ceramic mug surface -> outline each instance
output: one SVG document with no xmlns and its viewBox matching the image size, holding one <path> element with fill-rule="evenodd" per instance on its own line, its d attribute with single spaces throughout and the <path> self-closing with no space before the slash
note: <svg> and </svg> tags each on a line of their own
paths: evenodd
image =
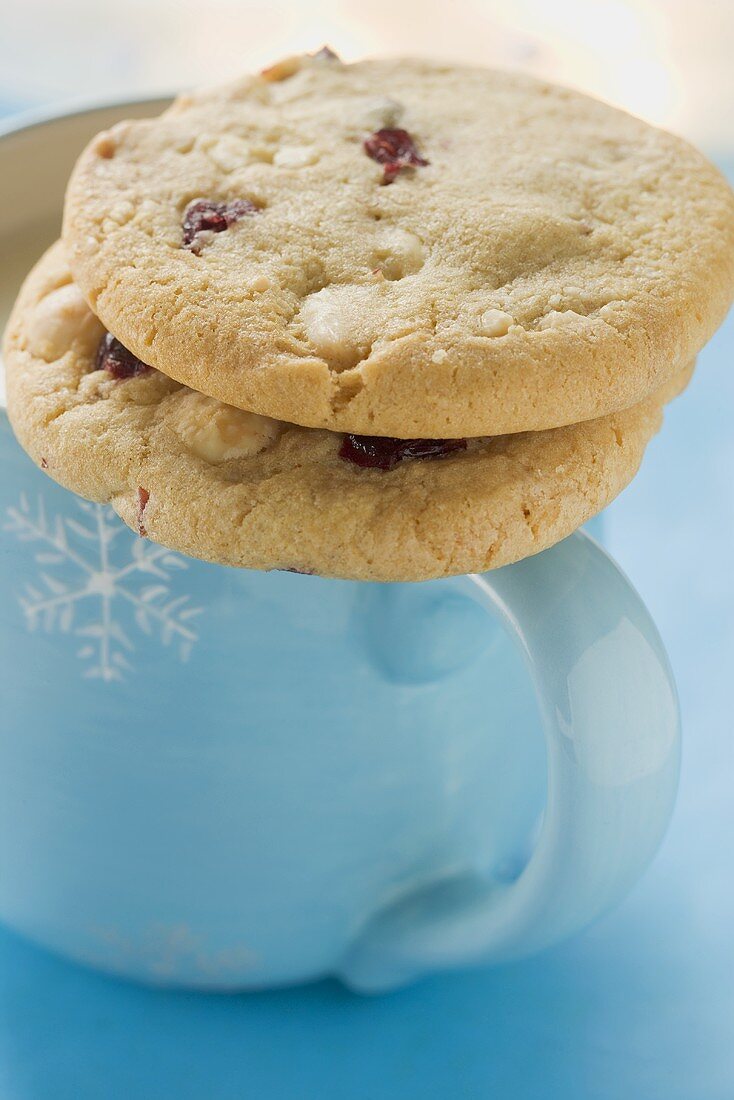
<svg viewBox="0 0 734 1100">
<path fill-rule="evenodd" d="M 359 990 L 387 989 L 429 970 L 526 955 L 570 934 L 618 900 L 651 858 L 670 818 L 678 770 L 678 714 L 674 687 L 657 632 L 634 590 L 603 551 L 582 532 L 532 559 L 489 574 L 414 585 L 365 584 L 289 574 L 240 571 L 193 561 L 136 537 L 106 508 L 78 500 L 37 471 L 14 441 L 4 411 L 0 411 L 0 693 L 0 920 L 70 958 L 131 978 L 197 988 L 249 989 L 336 974 Z M 123 107 L 47 123 L 0 140 L 0 175 L 7 170 L 25 213 L 17 250 L 50 228 L 68 163 L 37 194 L 21 182 L 130 109 Z"/>
</svg>

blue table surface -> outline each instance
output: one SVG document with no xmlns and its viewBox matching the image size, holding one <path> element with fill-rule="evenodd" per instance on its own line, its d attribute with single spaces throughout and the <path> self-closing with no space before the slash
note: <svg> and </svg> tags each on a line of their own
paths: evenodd
<svg viewBox="0 0 734 1100">
<path fill-rule="evenodd" d="M 734 321 L 732 317 L 702 355 L 696 377 L 685 397 L 669 409 L 663 434 L 650 446 L 640 477 L 608 511 L 609 547 L 645 597 L 668 647 L 681 693 L 685 740 L 681 791 L 672 827 L 652 868 L 620 908 L 578 938 L 535 959 L 497 969 L 437 977 L 383 999 L 359 999 L 331 981 L 283 993 L 220 997 L 158 992 L 114 982 L 61 961 L 0 931 L 0 1100 L 291 1100 L 354 1100 L 491 1098 L 518 1100 L 731 1100 L 734 1095 L 734 747 L 730 691 L 734 677 L 733 491 Z"/>
</svg>

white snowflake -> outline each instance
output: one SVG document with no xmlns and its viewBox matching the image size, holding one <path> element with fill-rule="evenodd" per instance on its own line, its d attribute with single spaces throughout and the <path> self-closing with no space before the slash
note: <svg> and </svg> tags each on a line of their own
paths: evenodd
<svg viewBox="0 0 734 1100">
<path fill-rule="evenodd" d="M 136 649 L 131 637 L 135 627 L 145 635 L 157 634 L 164 645 L 176 645 L 181 660 L 186 660 L 198 638 L 192 621 L 204 609 L 191 606 L 187 595 L 172 596 L 170 572 L 189 568 L 185 560 L 168 549 L 142 539 L 131 539 L 129 531 L 109 508 L 81 501 L 75 502 L 83 515 L 79 520 L 65 515 L 48 516 L 43 499 L 40 495 L 35 508 L 23 493 L 18 506 L 8 508 L 5 529 L 13 532 L 21 541 L 40 544 L 33 557 L 41 568 L 38 585 L 28 584 L 19 598 L 29 629 L 56 630 L 80 639 L 77 655 L 85 665 L 84 676 L 108 681 L 121 680 L 133 669 L 128 656 Z"/>
</svg>

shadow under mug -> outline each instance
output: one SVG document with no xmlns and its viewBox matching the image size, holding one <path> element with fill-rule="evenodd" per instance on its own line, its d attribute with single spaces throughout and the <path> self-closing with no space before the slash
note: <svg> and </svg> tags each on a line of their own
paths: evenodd
<svg viewBox="0 0 734 1100">
<path fill-rule="evenodd" d="M 136 537 L 106 508 L 86 503 L 47 480 L 22 453 L 0 411 L 0 685 L 3 713 L 0 735 L 0 919 L 37 942 L 80 962 L 132 979 L 191 988 L 246 990 L 336 974 L 357 990 L 385 990 L 427 971 L 524 956 L 571 934 L 619 900 L 653 855 L 668 823 L 678 782 L 679 722 L 674 685 L 656 628 L 629 582 L 595 542 L 581 532 L 534 558 L 488 574 L 417 584 L 369 584 L 290 574 L 241 571 L 190 560 Z"/>
</svg>

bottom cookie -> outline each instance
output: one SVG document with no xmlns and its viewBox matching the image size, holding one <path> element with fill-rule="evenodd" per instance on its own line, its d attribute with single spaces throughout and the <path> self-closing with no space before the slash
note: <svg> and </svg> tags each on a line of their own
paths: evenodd
<svg viewBox="0 0 734 1100">
<path fill-rule="evenodd" d="M 386 441 L 294 426 L 236 409 L 191 390 L 146 367 L 106 333 L 74 285 L 60 243 L 48 251 L 25 281 L 7 328 L 4 348 L 10 418 L 21 445 L 52 478 L 90 500 L 111 503 L 126 523 L 142 535 L 192 556 L 236 567 L 295 570 L 342 578 L 382 581 L 413 581 L 488 570 L 534 554 L 557 542 L 606 506 L 634 477 L 648 442 L 661 425 L 663 405 L 687 384 L 693 365 L 681 370 L 674 382 L 641 404 L 592 421 L 546 431 L 463 441 Z"/>
</svg>

